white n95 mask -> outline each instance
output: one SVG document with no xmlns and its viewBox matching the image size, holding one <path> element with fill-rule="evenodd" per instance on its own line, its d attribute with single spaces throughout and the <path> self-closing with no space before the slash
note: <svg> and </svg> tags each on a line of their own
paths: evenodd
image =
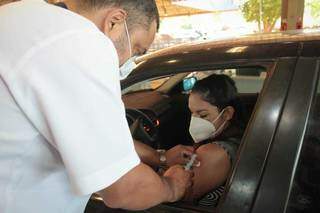
<svg viewBox="0 0 320 213">
<path fill-rule="evenodd" d="M 222 110 L 220 114 L 218 116 L 212 123 L 209 121 L 202 118 L 197 117 L 193 116 L 191 117 L 190 128 L 189 126 L 189 131 L 195 143 L 198 143 L 207 139 L 209 139 L 215 137 L 218 132 L 223 128 L 226 122 L 226 121 L 217 129 L 215 125 L 214 124 L 222 115 L 224 112 L 224 110 Z"/>
<path fill-rule="evenodd" d="M 191 119 L 189 131 L 195 143 L 198 143 L 204 140 L 209 138 L 215 133 L 216 129 L 214 125 L 210 122 L 204 119 L 193 116 L 192 115 Z"/>
</svg>

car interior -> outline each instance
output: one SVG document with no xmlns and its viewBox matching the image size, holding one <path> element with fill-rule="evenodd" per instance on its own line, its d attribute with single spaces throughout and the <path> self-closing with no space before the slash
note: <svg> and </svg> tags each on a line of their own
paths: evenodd
<svg viewBox="0 0 320 213">
<path fill-rule="evenodd" d="M 248 122 L 251 116 L 267 75 L 266 69 L 262 67 L 249 67 L 245 68 L 239 68 L 220 70 L 215 70 L 174 74 L 170 76 L 163 76 L 134 84 L 123 90 L 123 101 L 126 107 L 128 123 L 130 127 L 135 121 L 139 121 L 139 130 L 133 133 L 134 138 L 156 149 L 169 149 L 179 144 L 186 145 L 193 145 L 193 141 L 189 133 L 189 126 L 191 117 L 191 113 L 188 107 L 188 98 L 194 84 L 199 80 L 207 77 L 214 73 L 229 75 L 236 83 L 238 90 L 238 97 L 242 102 L 246 117 L 246 122 Z M 217 205 L 220 195 L 223 194 L 223 186 L 222 186 L 205 195 L 204 198 L 192 204 L 188 203 L 180 202 L 173 204 L 182 207 L 202 211 L 208 210 Z"/>
</svg>

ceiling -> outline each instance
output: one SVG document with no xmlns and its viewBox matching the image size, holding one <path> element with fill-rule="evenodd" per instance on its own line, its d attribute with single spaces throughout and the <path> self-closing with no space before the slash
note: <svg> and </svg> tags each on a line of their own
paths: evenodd
<svg viewBox="0 0 320 213">
<path fill-rule="evenodd" d="M 210 13 L 210 11 L 206 10 L 198 9 L 181 5 L 176 4 L 178 3 L 173 4 L 171 0 L 156 0 L 160 15 L 161 18 L 171 17 L 178 16 L 182 16 L 199 14 Z M 48 0 L 48 2 L 53 3 L 62 1 L 64 0 Z M 199 1 L 201 0 L 197 0 Z"/>
<path fill-rule="evenodd" d="M 160 15 L 161 18 L 171 17 L 178 16 L 194 15 L 197 14 L 210 13 L 210 11 L 192 8 L 190 7 L 181 6 L 176 4 L 173 4 L 171 0 L 156 0 Z"/>
</svg>

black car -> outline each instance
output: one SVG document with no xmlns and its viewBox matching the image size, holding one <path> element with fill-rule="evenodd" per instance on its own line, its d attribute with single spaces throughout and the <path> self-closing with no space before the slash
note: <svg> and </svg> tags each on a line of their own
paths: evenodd
<svg viewBox="0 0 320 213">
<path fill-rule="evenodd" d="M 122 82 L 123 92 L 123 100 L 127 108 L 127 117 L 130 125 L 139 117 L 142 117 L 140 139 L 145 143 L 155 148 L 168 149 L 178 144 L 191 145 L 192 141 L 188 129 L 191 115 L 188 106 L 188 94 L 194 82 L 213 73 L 227 74 L 235 80 L 239 90 L 239 97 L 245 106 L 248 124 L 239 149 L 236 161 L 226 183 L 223 194 L 217 205 L 200 200 L 195 203 L 178 202 L 171 204 L 163 204 L 143 212 L 189 212 L 256 213 L 270 212 L 275 213 L 286 212 L 290 213 L 303 212 L 320 212 L 320 86 L 319 82 L 320 62 L 320 31 L 297 31 L 293 32 L 249 36 L 233 39 L 200 43 L 186 44 L 158 51 L 141 58 L 138 66 L 130 76 Z M 89 203 L 87 212 L 119 212 L 105 208 L 100 200 L 93 197 Z M 203 198 L 215 200 L 215 193 L 210 193 Z"/>
</svg>

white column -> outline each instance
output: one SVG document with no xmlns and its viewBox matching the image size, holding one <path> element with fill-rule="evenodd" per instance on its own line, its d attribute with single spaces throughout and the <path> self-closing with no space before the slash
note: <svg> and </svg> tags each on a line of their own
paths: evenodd
<svg viewBox="0 0 320 213">
<path fill-rule="evenodd" d="M 303 0 L 282 0 L 282 6 L 281 25 L 281 29 L 284 30 L 291 30 L 300 29 L 303 27 L 303 23 L 304 7 L 305 1 Z"/>
</svg>

